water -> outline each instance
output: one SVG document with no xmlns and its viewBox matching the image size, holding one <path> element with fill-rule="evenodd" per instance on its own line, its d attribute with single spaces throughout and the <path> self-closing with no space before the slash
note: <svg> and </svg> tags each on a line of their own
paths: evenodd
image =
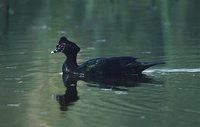
<svg viewBox="0 0 200 127">
<path fill-rule="evenodd" d="M 46 126 L 53 127 L 62 127 L 66 126 L 75 127 L 98 127 L 103 126 L 108 127 L 121 126 L 125 127 L 138 126 L 145 126 L 154 127 L 156 126 L 167 127 L 171 126 L 182 127 L 190 126 L 195 127 L 199 127 L 200 109 L 199 93 L 200 71 L 199 65 L 200 61 L 200 44 L 199 40 L 200 32 L 200 16 L 196 15 L 199 10 L 197 1 L 189 1 L 185 2 L 179 1 L 170 2 L 142 1 L 130 1 L 126 2 L 118 0 L 104 1 L 76 1 L 72 0 L 64 1 L 38 1 L 23 0 L 16 2 L 10 1 L 10 8 L 6 17 L 6 11 L 1 11 L 0 16 L 0 94 L 0 126 L 5 127 L 15 126 L 16 127 L 42 127 Z M 77 94 L 68 92 L 62 82 L 61 67 L 65 57 L 61 54 L 52 55 L 50 52 L 55 46 L 60 36 L 66 35 L 70 40 L 74 41 L 81 47 L 81 51 L 78 56 L 78 62 L 81 63 L 89 59 L 102 56 L 119 56 L 128 55 L 137 57 L 142 61 L 166 61 L 165 65 L 156 66 L 143 72 L 147 77 L 139 80 L 125 79 L 127 80 L 115 79 L 105 82 L 75 81 Z M 0 9 L 4 10 L 4 3 L 0 1 Z M 59 98 L 64 98 L 64 102 L 59 102 Z M 66 99 L 71 99 L 68 104 Z"/>
</svg>

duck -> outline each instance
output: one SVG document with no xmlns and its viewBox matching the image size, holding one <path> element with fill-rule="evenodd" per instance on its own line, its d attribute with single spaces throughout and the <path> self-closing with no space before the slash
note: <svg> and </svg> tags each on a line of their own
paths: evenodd
<svg viewBox="0 0 200 127">
<path fill-rule="evenodd" d="M 150 67 L 160 64 L 164 64 L 164 62 L 141 62 L 136 58 L 131 56 L 103 57 L 95 58 L 88 60 L 85 62 L 79 65 L 77 63 L 77 55 L 80 51 L 80 47 L 75 43 L 69 40 L 68 41 L 68 37 L 62 36 L 58 42 L 55 49 L 51 51 L 51 54 L 62 52 L 66 57 L 62 67 L 62 72 L 65 73 L 84 76 L 111 76 L 130 75 L 141 75 L 144 70 Z"/>
</svg>

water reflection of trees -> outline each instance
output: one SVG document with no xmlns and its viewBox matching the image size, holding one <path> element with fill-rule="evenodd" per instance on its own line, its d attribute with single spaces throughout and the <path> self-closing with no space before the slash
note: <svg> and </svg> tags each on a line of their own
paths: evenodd
<svg viewBox="0 0 200 127">
<path fill-rule="evenodd" d="M 5 30 L 8 29 L 9 17 L 13 9 L 15 15 L 11 22 L 16 22 L 23 19 L 19 19 L 25 15 L 29 15 L 30 20 L 29 20 L 24 23 L 29 22 L 28 24 L 24 24 L 24 26 L 31 25 L 30 22 L 35 20 L 42 12 L 45 7 L 47 9 L 44 11 L 50 12 L 45 16 L 50 17 L 50 21 L 45 22 L 51 26 L 53 34 L 59 29 L 68 31 L 72 34 L 68 35 L 78 39 L 82 36 L 83 43 L 87 43 L 92 40 L 104 39 L 110 42 L 107 44 L 106 42 L 107 47 L 112 44 L 117 45 L 127 44 L 129 48 L 131 46 L 132 50 L 136 50 L 144 48 L 143 45 L 146 45 L 146 47 L 154 45 L 164 45 L 166 42 L 166 33 L 169 29 L 169 27 L 173 29 L 171 32 L 179 37 L 182 29 L 192 30 L 194 34 L 188 36 L 193 36 L 199 33 L 197 28 L 195 31 L 193 27 L 190 26 L 195 24 L 198 25 L 200 18 L 195 12 L 198 12 L 199 1 L 170 1 L 142 0 L 138 1 L 138 0 L 127 1 L 125 2 L 121 0 L 103 0 L 87 1 L 89 0 L 81 1 L 68 0 L 66 1 L 56 1 L 42 2 L 39 0 L 32 1 L 30 0 L 26 0 L 14 1 L 4 0 L 0 2 L 0 19 L 5 23 L 1 23 L 1 28 L 4 27 L 3 31 L 7 31 Z M 31 14 L 26 13 L 22 12 L 30 12 Z M 56 27 L 52 26 L 56 23 Z M 148 38 L 148 41 L 145 39 Z"/>
<path fill-rule="evenodd" d="M 2 31 L 0 31 L 0 36 L 2 34 L 6 34 L 8 32 L 9 20 L 9 10 L 10 6 L 9 8 L 10 4 L 9 6 L 9 0 L 3 0 L 2 3 L 0 3 L 2 6 L 1 5 L 2 10 L 1 8 L 2 12 L 1 10 L 2 14 L 0 14 L 0 16 L 3 16 L 1 17 L 0 18 L 1 19 L 2 18 L 1 26 L 0 27 Z"/>
<path fill-rule="evenodd" d="M 52 16 L 56 17 L 55 22 L 59 20 L 59 28 L 68 31 L 72 34 L 68 35 L 72 38 L 76 38 L 77 41 L 83 43 L 84 46 L 91 45 L 96 48 L 95 53 L 97 56 L 101 54 L 105 55 L 111 52 L 114 54 L 121 54 L 126 55 L 124 49 L 136 52 L 141 51 L 148 51 L 152 52 L 156 55 L 167 54 L 173 59 L 172 53 L 180 50 L 180 54 L 184 54 L 185 49 L 179 47 L 179 44 L 188 44 L 187 38 L 192 38 L 198 41 L 198 35 L 200 30 L 194 26 L 199 26 L 199 16 L 195 15 L 198 10 L 198 1 L 162 1 L 150 0 L 148 1 L 144 0 L 136 1 L 138 0 L 129 1 L 125 2 L 120 0 L 107 0 L 103 2 L 99 0 L 95 1 L 68 1 L 62 3 L 57 1 L 53 1 L 52 4 L 57 6 L 52 9 Z M 102 42 L 90 43 L 96 40 L 103 40 Z M 159 51 L 154 49 L 159 45 Z M 61 16 L 65 11 L 65 17 Z M 115 44 L 115 48 L 111 47 Z M 181 63 L 184 61 L 180 61 Z"/>
<path fill-rule="evenodd" d="M 48 32 L 44 32 L 45 36 L 52 38 L 57 38 L 61 36 L 58 33 L 59 30 L 63 31 L 68 36 L 79 43 L 83 47 L 95 47 L 95 50 L 91 53 L 96 56 L 105 55 L 134 55 L 141 51 L 153 53 L 153 56 L 167 56 L 169 66 L 177 66 L 172 62 L 169 61 L 177 60 L 174 62 L 181 64 L 186 64 L 182 66 L 190 66 L 193 59 L 193 57 L 188 57 L 186 62 L 185 59 L 177 59 L 177 56 L 186 56 L 192 50 L 188 50 L 183 46 L 190 44 L 195 46 L 199 44 L 200 28 L 199 21 L 200 23 L 200 16 L 195 13 L 199 11 L 199 1 L 195 0 L 187 1 L 174 0 L 176 1 L 136 0 L 129 1 L 115 0 L 76 1 L 72 0 L 62 1 L 19 0 L 21 1 L 2 0 L 0 3 L 0 36 L 3 36 L 3 33 L 8 33 L 10 29 L 16 33 L 20 33 L 21 36 L 29 36 L 28 33 L 33 37 L 33 32 L 27 32 L 27 29 L 32 29 L 34 25 L 41 24 L 46 28 L 50 28 Z M 153 58 L 139 54 L 138 57 L 143 57 L 147 60 Z M 43 44 L 48 48 L 49 42 Z M 42 22 L 37 23 L 38 18 L 42 20 Z M 36 29 L 35 34 L 42 29 Z M 196 54 L 199 54 L 199 49 L 196 49 Z M 13 34 L 9 38 L 12 40 Z M 7 41 L 1 41 L 1 43 L 6 42 Z M 157 51 L 155 47 L 159 48 Z M 191 66 L 197 66 L 196 64 Z"/>
</svg>

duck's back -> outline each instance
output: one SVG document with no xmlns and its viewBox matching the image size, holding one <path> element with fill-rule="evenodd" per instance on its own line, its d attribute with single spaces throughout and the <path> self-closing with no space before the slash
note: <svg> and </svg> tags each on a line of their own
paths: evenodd
<svg viewBox="0 0 200 127">
<path fill-rule="evenodd" d="M 127 73 L 127 69 L 126 69 L 129 64 L 138 63 L 136 60 L 136 58 L 127 56 L 128 57 L 118 57 L 102 58 L 97 58 L 89 60 L 84 63 L 77 68 L 77 72 L 85 74 L 94 75 L 117 75 L 125 73 Z"/>
</svg>

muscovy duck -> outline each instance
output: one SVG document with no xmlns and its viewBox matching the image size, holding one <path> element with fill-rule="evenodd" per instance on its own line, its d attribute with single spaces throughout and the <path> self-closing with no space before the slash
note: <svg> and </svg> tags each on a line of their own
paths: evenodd
<svg viewBox="0 0 200 127">
<path fill-rule="evenodd" d="M 87 61 L 80 65 L 78 65 L 76 59 L 77 59 L 77 55 L 80 50 L 80 47 L 75 44 L 76 43 L 69 41 L 65 36 L 61 37 L 55 50 L 51 51 L 52 54 L 55 53 L 61 52 L 65 54 L 66 58 L 65 62 L 63 64 L 62 69 L 63 73 L 69 73 L 87 76 L 95 76 L 100 75 L 109 76 L 116 75 L 114 76 L 125 75 L 141 75 L 144 70 L 152 66 L 159 64 L 163 64 L 165 62 L 143 62 L 137 61 L 137 58 L 132 57 L 128 56 L 116 57 L 112 57 L 106 58 L 108 57 L 96 58 L 92 59 Z"/>
</svg>

